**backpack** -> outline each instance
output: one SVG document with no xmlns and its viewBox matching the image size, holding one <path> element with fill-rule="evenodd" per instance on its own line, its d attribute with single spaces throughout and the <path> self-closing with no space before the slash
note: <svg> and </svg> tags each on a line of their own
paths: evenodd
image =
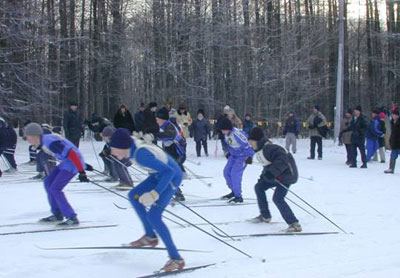
<svg viewBox="0 0 400 278">
<path fill-rule="evenodd" d="M 292 175 L 292 179 L 290 181 L 291 184 L 293 184 L 297 182 L 299 176 L 298 173 L 298 169 L 296 163 L 292 154 L 288 152 L 287 154 L 288 158 L 289 169 L 290 169 Z"/>
<path fill-rule="evenodd" d="M 327 138 L 328 132 L 329 134 L 330 129 L 325 125 L 326 126 L 318 127 L 317 128 L 317 129 L 319 133 L 322 137 Z"/>
</svg>

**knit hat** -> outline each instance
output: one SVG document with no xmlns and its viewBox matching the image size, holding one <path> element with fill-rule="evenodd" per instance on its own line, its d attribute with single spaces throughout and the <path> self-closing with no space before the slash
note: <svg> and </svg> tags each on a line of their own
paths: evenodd
<svg viewBox="0 0 400 278">
<path fill-rule="evenodd" d="M 68 104 L 70 104 L 70 106 L 78 106 L 78 105 L 77 101 L 72 101 Z"/>
<path fill-rule="evenodd" d="M 164 120 L 168 120 L 169 118 L 169 111 L 164 107 L 160 109 L 156 112 L 156 118 L 162 119 Z"/>
<path fill-rule="evenodd" d="M 148 105 L 148 106 L 150 109 L 154 107 L 157 107 L 157 103 L 155 102 L 150 102 Z"/>
<path fill-rule="evenodd" d="M 379 114 L 380 119 L 382 119 L 382 120 L 386 118 L 386 117 L 385 113 L 381 112 Z"/>
<path fill-rule="evenodd" d="M 313 108 L 319 111 L 320 111 L 320 106 L 321 105 L 317 104 L 316 105 L 315 104 Z"/>
<path fill-rule="evenodd" d="M 112 147 L 120 149 L 130 149 L 133 143 L 133 139 L 132 139 L 128 130 L 124 128 L 118 128 L 111 137 L 111 140 L 110 147 Z"/>
<path fill-rule="evenodd" d="M 248 139 L 250 140 L 259 141 L 264 137 L 264 133 L 262 129 L 258 127 L 254 127 L 256 128 L 253 128 Z"/>
<path fill-rule="evenodd" d="M 226 118 L 222 119 L 222 120 L 220 124 L 220 129 L 223 130 L 232 130 L 233 126 L 232 122 L 227 118 Z"/>
<path fill-rule="evenodd" d="M 349 107 L 346 111 L 346 113 L 351 114 L 353 113 L 353 110 L 350 108 Z"/>
<path fill-rule="evenodd" d="M 372 112 L 374 114 L 379 115 L 380 111 L 376 109 L 373 109 Z"/>
<path fill-rule="evenodd" d="M 399 111 L 396 107 L 396 109 L 392 110 L 392 114 L 399 115 Z"/>
<path fill-rule="evenodd" d="M 24 130 L 24 136 L 39 136 L 43 134 L 43 129 L 41 125 L 33 122 L 27 125 Z"/>
<path fill-rule="evenodd" d="M 358 105 L 353 109 L 356 110 L 357 110 L 361 112 L 362 110 L 361 106 L 359 105 Z"/>
<path fill-rule="evenodd" d="M 205 113 L 203 109 L 198 109 L 197 114 L 198 115 L 199 114 L 203 114 L 201 115 L 205 116 Z"/>
<path fill-rule="evenodd" d="M 176 118 L 178 114 L 178 113 L 173 107 L 169 112 L 169 118 Z"/>
<path fill-rule="evenodd" d="M 230 106 L 226 105 L 223 110 L 224 110 L 224 112 L 226 115 L 228 111 L 229 112 L 231 110 Z"/>
<path fill-rule="evenodd" d="M 115 133 L 116 129 L 110 126 L 106 126 L 101 133 L 102 137 L 110 137 Z"/>
<path fill-rule="evenodd" d="M 246 113 L 245 116 L 246 117 L 251 117 L 250 113 Z"/>
<path fill-rule="evenodd" d="M 187 108 L 185 104 L 181 103 L 179 106 L 179 110 L 186 110 Z"/>
<path fill-rule="evenodd" d="M 143 108 L 142 107 L 144 108 L 145 106 L 146 105 L 142 102 L 141 102 L 139 107 Z"/>
</svg>

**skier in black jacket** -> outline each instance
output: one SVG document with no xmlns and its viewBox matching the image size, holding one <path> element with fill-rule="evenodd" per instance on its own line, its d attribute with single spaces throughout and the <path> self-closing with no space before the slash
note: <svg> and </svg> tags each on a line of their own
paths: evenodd
<svg viewBox="0 0 400 278">
<path fill-rule="evenodd" d="M 124 128 L 130 131 L 131 134 L 135 129 L 134 121 L 130 112 L 124 104 L 122 104 L 117 112 L 114 117 L 114 124 L 115 128 Z"/>
<path fill-rule="evenodd" d="M 144 111 L 143 129 L 143 133 L 146 134 L 146 133 L 150 133 L 154 135 L 159 132 L 159 127 L 157 123 L 155 114 L 157 110 L 157 103 L 153 102 L 150 102 L 148 106 Z"/>
<path fill-rule="evenodd" d="M 265 137 L 262 129 L 255 127 L 252 131 L 249 137 L 249 142 L 256 152 L 255 156 L 264 167 L 263 171 L 259 178 L 258 182 L 255 186 L 255 190 L 260 211 L 260 215 L 250 220 L 253 223 L 271 222 L 271 216 L 265 192 L 267 190 L 275 187 L 275 191 L 273 196 L 273 200 L 285 221 L 289 226 L 284 232 L 302 232 L 302 227 L 289 206 L 285 201 L 285 197 L 288 191 L 285 187 L 289 187 L 293 184 L 297 182 L 298 176 L 297 167 L 295 162 L 293 156 L 280 146 L 272 143 Z"/>
</svg>

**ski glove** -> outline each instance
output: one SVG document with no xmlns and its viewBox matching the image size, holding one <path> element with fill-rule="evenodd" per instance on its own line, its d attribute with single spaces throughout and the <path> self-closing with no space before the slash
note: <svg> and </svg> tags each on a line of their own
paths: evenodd
<svg viewBox="0 0 400 278">
<path fill-rule="evenodd" d="M 139 197 L 139 202 L 145 206 L 148 207 L 152 206 L 154 202 L 156 202 L 159 198 L 159 194 L 154 190 L 149 191 L 151 192 L 147 192 L 143 194 Z"/>
<path fill-rule="evenodd" d="M 228 159 L 230 157 L 230 153 L 229 152 L 225 154 L 226 159 Z"/>
<path fill-rule="evenodd" d="M 92 165 L 86 163 L 86 170 L 89 171 L 94 171 L 94 169 Z"/>
<path fill-rule="evenodd" d="M 80 173 L 79 171 L 79 176 L 78 178 L 80 182 L 89 182 L 89 180 L 87 176 L 85 171 L 81 171 Z"/>
<path fill-rule="evenodd" d="M 252 157 L 247 157 L 245 163 L 248 164 L 252 164 L 253 160 Z"/>
</svg>

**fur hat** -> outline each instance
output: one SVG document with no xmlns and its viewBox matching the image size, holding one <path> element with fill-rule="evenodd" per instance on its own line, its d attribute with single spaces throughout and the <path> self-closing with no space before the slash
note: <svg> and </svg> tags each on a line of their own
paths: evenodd
<svg viewBox="0 0 400 278">
<path fill-rule="evenodd" d="M 203 114 L 201 115 L 205 116 L 205 113 L 203 109 L 198 109 L 197 114 L 198 115 L 199 114 Z"/>
<path fill-rule="evenodd" d="M 157 103 L 155 102 L 150 102 L 148 105 L 148 106 L 150 109 L 154 107 L 157 107 Z"/>
<path fill-rule="evenodd" d="M 232 122 L 227 118 L 226 118 L 222 119 L 222 120 L 220 124 L 220 129 L 223 130 L 232 130 L 233 126 Z"/>
<path fill-rule="evenodd" d="M 24 129 L 24 136 L 41 136 L 43 133 L 43 129 L 41 125 L 37 123 L 31 122 L 33 123 L 28 124 Z"/>
<path fill-rule="evenodd" d="M 362 109 L 360 105 L 357 105 L 354 109 L 354 110 L 358 110 L 358 111 L 362 112 Z"/>
<path fill-rule="evenodd" d="M 256 128 L 253 128 L 248 139 L 250 140 L 259 141 L 264 137 L 264 133 L 262 129 L 258 127 L 254 127 Z"/>
<path fill-rule="evenodd" d="M 132 144 L 133 144 L 133 140 L 130 135 L 130 133 L 127 129 L 123 128 L 118 128 L 111 137 L 111 140 L 110 147 L 112 147 L 120 149 L 127 149 L 131 148 Z"/>
</svg>

